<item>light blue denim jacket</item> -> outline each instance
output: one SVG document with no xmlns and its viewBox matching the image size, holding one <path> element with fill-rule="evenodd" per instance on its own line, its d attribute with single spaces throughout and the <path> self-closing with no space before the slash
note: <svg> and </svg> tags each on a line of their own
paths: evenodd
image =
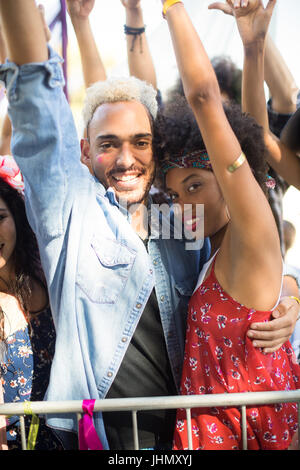
<svg viewBox="0 0 300 470">
<path fill-rule="evenodd" d="M 7 89 L 9 102 L 9 113 L 13 128 L 12 151 L 25 179 L 26 208 L 29 221 L 37 237 L 42 263 L 49 289 L 50 302 L 57 334 L 56 349 L 46 399 L 50 401 L 94 399 L 105 397 L 114 379 L 150 294 L 155 286 L 167 348 L 175 381 L 179 387 L 184 348 L 185 324 L 188 298 L 192 293 L 202 264 L 207 260 L 209 249 L 208 242 L 204 243 L 204 249 L 187 251 L 183 240 L 150 239 L 147 253 L 143 243 L 131 227 L 127 214 L 121 212 L 112 189 L 106 190 L 80 162 L 80 147 L 71 111 L 62 90 L 63 80 L 60 59 L 50 48 L 49 60 L 44 63 L 23 65 L 19 67 L 9 61 L 1 66 L 0 77 Z M 77 431 L 76 416 L 60 415 L 48 418 L 48 424 L 61 429 Z M 95 425 L 104 446 L 108 448 L 101 413 L 96 413 Z"/>
</svg>

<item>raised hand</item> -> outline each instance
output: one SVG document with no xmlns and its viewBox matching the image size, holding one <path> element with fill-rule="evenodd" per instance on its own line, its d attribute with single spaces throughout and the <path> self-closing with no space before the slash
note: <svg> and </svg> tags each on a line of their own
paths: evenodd
<svg viewBox="0 0 300 470">
<path fill-rule="evenodd" d="M 276 2 L 276 0 L 269 0 L 267 6 L 264 7 L 262 0 L 227 0 L 227 2 L 216 2 L 210 5 L 208 9 L 217 9 L 222 11 L 226 14 L 233 15 L 236 19 L 240 35 L 244 45 L 249 45 L 265 38 Z"/>
<path fill-rule="evenodd" d="M 86 88 L 98 81 L 106 79 L 106 74 L 95 40 L 89 18 L 89 16 L 95 5 L 95 0 L 66 0 L 68 10 L 74 29 L 78 43 L 81 58 L 83 75 Z"/>
<path fill-rule="evenodd" d="M 66 0 L 66 1 L 68 12 L 71 18 L 84 19 L 88 18 L 94 6 L 95 2 L 95 0 Z"/>
<path fill-rule="evenodd" d="M 51 38 L 51 32 L 46 22 L 45 15 L 45 11 L 44 6 L 40 4 L 39 6 L 38 4 L 38 9 L 40 13 L 44 29 L 46 38 L 46 41 L 49 42 Z"/>
<path fill-rule="evenodd" d="M 141 0 L 121 0 L 121 2 L 125 8 L 133 9 L 136 8 L 140 7 Z"/>
</svg>

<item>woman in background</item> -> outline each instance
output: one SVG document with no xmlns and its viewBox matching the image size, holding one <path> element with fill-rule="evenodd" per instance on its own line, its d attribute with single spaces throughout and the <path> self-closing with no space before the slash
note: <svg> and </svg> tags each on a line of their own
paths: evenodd
<svg viewBox="0 0 300 470">
<path fill-rule="evenodd" d="M 2 319 L 0 335 L 1 341 L 0 373 L 5 403 L 28 401 L 42 401 L 47 388 L 55 346 L 55 331 L 49 306 L 48 296 L 43 274 L 40 264 L 39 254 L 35 237 L 26 218 L 25 207 L 22 193 L 23 185 L 19 170 L 12 157 L 1 157 L 0 166 L 0 315 Z M 54 436 L 51 430 L 45 426 L 41 418 L 36 445 L 36 449 L 45 450 L 53 450 L 61 448 L 60 444 Z M 8 450 L 21 449 L 21 442 L 19 428 L 19 419 L 16 415 L 7 419 L 6 431 Z M 25 419 L 27 430 L 29 421 Z"/>
</svg>

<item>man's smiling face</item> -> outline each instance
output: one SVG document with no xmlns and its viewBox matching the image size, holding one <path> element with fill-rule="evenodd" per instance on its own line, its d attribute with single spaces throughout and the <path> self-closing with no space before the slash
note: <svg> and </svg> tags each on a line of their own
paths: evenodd
<svg viewBox="0 0 300 470">
<path fill-rule="evenodd" d="M 155 168 L 152 149 L 152 129 L 149 115 L 145 107 L 137 101 L 120 101 L 122 102 L 106 103 L 101 105 L 97 108 L 89 125 L 88 132 L 88 139 L 82 142 L 82 161 L 88 166 L 90 170 L 106 188 L 112 187 L 118 200 L 126 200 L 128 205 L 144 202 L 147 197 L 154 178 Z"/>
</svg>

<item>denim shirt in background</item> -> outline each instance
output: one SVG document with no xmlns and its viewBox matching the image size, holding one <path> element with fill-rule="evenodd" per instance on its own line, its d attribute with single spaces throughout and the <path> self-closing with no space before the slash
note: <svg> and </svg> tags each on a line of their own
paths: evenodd
<svg viewBox="0 0 300 470">
<path fill-rule="evenodd" d="M 200 269 L 209 256 L 209 243 L 205 240 L 204 249 L 187 251 L 183 240 L 150 239 L 148 244 L 149 256 L 143 243 L 131 227 L 127 215 L 121 212 L 112 189 L 105 189 L 80 161 L 80 148 L 72 114 L 62 89 L 63 83 L 61 59 L 49 48 L 50 58 L 46 63 L 26 64 L 20 67 L 8 61 L 1 66 L 0 77 L 6 85 L 9 102 L 9 114 L 13 126 L 12 151 L 24 177 L 27 215 L 38 241 L 42 264 L 47 279 L 51 307 L 57 335 L 55 355 L 52 366 L 49 386 L 45 398 L 50 401 L 96 399 L 105 397 L 114 379 L 154 285 L 159 305 L 165 338 L 175 382 L 179 386 L 183 359 L 187 303 L 196 283 Z M 47 424 L 61 429 L 77 431 L 77 420 L 75 415 L 50 415 Z M 108 448 L 101 413 L 95 413 L 95 425 L 105 449 Z"/>
</svg>

